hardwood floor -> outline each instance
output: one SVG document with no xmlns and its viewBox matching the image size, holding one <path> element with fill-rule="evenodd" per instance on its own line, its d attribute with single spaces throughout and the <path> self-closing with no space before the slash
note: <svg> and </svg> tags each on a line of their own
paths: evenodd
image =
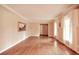
<svg viewBox="0 0 79 59">
<path fill-rule="evenodd" d="M 42 37 L 37 37 L 31 36 L 33 37 L 30 37 L 20 43 L 15 46 L 11 48 L 6 51 L 5 50 L 2 54 L 1 52 L 0 55 L 76 55 L 78 54 L 72 51 L 68 48 L 53 38 L 46 37 L 40 36 Z"/>
</svg>

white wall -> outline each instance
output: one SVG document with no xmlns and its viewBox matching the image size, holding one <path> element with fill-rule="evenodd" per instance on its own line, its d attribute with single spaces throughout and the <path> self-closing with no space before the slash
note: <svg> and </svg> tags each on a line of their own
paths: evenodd
<svg viewBox="0 0 79 59">
<path fill-rule="evenodd" d="M 13 13 L 6 9 L 0 6 L 0 50 L 2 50 L 16 43 L 17 42 L 26 38 L 26 31 L 24 32 L 18 32 L 17 27 L 18 23 L 17 25 L 18 21 L 25 22 L 26 22 L 26 21 L 22 19 Z"/>
<path fill-rule="evenodd" d="M 27 29 L 27 35 L 30 36 L 39 36 L 40 34 L 40 24 L 36 23 L 28 23 L 26 27 L 27 27 L 26 31 Z"/>
</svg>

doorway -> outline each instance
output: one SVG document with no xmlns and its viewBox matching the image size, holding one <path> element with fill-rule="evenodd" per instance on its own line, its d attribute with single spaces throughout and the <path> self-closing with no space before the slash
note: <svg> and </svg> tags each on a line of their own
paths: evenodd
<svg viewBox="0 0 79 59">
<path fill-rule="evenodd" d="M 48 24 L 40 24 L 40 36 L 48 36 Z"/>
</svg>

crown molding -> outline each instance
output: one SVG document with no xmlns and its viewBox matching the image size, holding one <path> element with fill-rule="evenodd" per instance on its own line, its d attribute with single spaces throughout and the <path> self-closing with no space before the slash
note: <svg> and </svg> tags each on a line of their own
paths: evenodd
<svg viewBox="0 0 79 59">
<path fill-rule="evenodd" d="M 0 5 L 3 7 L 15 14 L 24 20 L 28 21 L 30 19 L 26 18 L 19 13 L 14 10 L 8 6 L 6 5 Z"/>
</svg>

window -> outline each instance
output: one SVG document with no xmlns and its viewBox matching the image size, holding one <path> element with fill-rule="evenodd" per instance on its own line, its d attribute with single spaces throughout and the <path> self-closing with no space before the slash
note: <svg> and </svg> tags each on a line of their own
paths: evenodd
<svg viewBox="0 0 79 59">
<path fill-rule="evenodd" d="M 64 16 L 64 20 L 63 31 L 63 38 L 64 40 L 70 42 L 68 43 L 72 43 L 72 26 L 71 19 L 70 18 L 66 16 L 65 18 Z"/>
<path fill-rule="evenodd" d="M 54 36 L 57 36 L 57 24 L 55 20 L 54 25 Z"/>
</svg>

